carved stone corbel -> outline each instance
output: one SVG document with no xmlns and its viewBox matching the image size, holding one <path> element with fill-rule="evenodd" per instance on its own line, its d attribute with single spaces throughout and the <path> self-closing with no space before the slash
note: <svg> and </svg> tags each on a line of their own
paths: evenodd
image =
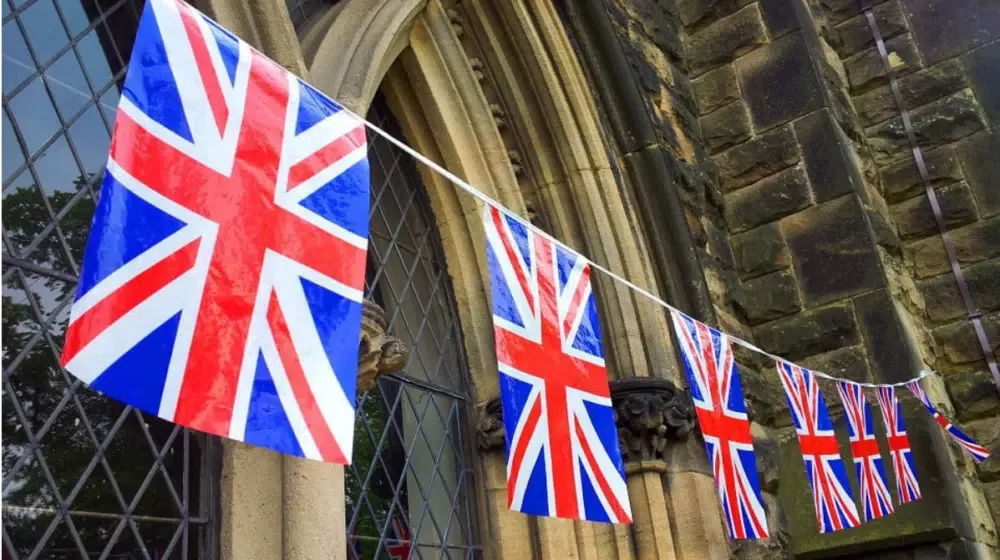
<svg viewBox="0 0 1000 560">
<path fill-rule="evenodd" d="M 480 408 L 477 429 L 477 446 L 480 451 L 486 451 L 501 450 L 504 448 L 505 436 L 503 424 L 502 409 L 499 398 L 489 401 Z"/>
<path fill-rule="evenodd" d="M 684 441 L 695 427 L 695 417 L 693 405 L 687 392 L 666 379 L 645 377 L 616 380 L 610 383 L 612 402 L 622 456 L 626 463 L 646 463 L 663 461 L 668 443 L 672 441 Z"/>
<path fill-rule="evenodd" d="M 375 386 L 378 375 L 385 373 L 394 373 L 400 371 L 406 366 L 409 355 L 409 349 L 397 338 L 386 332 L 387 323 L 385 311 L 375 302 L 366 298 L 363 303 L 363 314 L 361 324 L 361 336 L 359 347 L 357 390 L 360 393 Z"/>
</svg>

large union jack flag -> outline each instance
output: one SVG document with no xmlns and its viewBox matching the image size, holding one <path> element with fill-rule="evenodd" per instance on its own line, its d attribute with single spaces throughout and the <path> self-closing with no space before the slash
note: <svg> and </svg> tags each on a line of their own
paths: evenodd
<svg viewBox="0 0 1000 560">
<path fill-rule="evenodd" d="M 956 443 L 969 454 L 972 459 L 977 463 L 983 462 L 990 457 L 990 452 L 983 446 L 979 444 L 963 431 L 952 423 L 945 417 L 941 415 L 920 384 L 919 380 L 915 380 L 908 383 L 907 386 L 911 391 L 920 401 L 941 427 L 952 439 Z"/>
<path fill-rule="evenodd" d="M 894 510 L 887 483 L 883 461 L 874 432 L 874 423 L 870 406 L 865 396 L 863 386 L 849 381 L 838 381 L 837 386 L 846 413 L 850 444 L 861 495 L 862 513 L 866 522 L 891 514 Z"/>
<path fill-rule="evenodd" d="M 365 133 L 360 121 L 189 6 L 176 0 L 149 0 L 141 18 L 117 116 L 106 174 L 85 255 L 62 358 L 67 370 L 104 393 L 175 423 L 299 456 L 346 464 L 351 456 L 358 344 L 368 225 L 369 183 Z"/>
<path fill-rule="evenodd" d="M 713 472 L 719 498 L 730 536 L 735 539 L 761 539 L 769 536 L 760 488 L 751 432 L 742 391 L 741 380 L 727 335 L 673 310 L 672 319 L 682 356 L 700 428 Z"/>
<path fill-rule="evenodd" d="M 595 301 L 592 293 L 589 262 L 579 256 L 538 235 L 517 218 L 487 204 L 484 217 L 491 281 L 495 339 L 500 377 L 500 391 L 506 437 L 508 506 L 514 510 L 536 515 L 624 523 L 631 522 L 630 506 L 610 399 Z"/>
<path fill-rule="evenodd" d="M 914 459 L 903 419 L 901 407 L 896 394 L 894 386 L 877 386 L 876 391 L 885 427 L 888 445 L 897 483 L 897 491 L 900 503 L 909 503 L 920 499 L 921 493 L 916 474 Z"/>
<path fill-rule="evenodd" d="M 819 531 L 825 533 L 858 526 L 860 522 L 849 484 L 846 469 L 842 460 L 824 398 L 816 381 L 816 376 L 810 371 L 788 362 L 778 361 L 777 368 L 791 411 L 805 465 L 806 475 L 812 490 Z"/>
</svg>

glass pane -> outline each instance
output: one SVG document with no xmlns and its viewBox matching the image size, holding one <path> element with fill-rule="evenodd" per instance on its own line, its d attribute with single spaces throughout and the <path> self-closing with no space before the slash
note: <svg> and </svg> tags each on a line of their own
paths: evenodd
<svg viewBox="0 0 1000 560">
<path fill-rule="evenodd" d="M 35 73 L 35 67 L 20 29 L 16 21 L 11 21 L 3 25 L 2 52 L 3 57 L 2 70 L 3 93 L 8 94 Z"/>
<path fill-rule="evenodd" d="M 401 374 L 381 377 L 376 387 L 359 396 L 353 463 L 345 472 L 348 516 L 348 558 L 463 557 L 478 554 L 468 516 L 470 473 L 466 455 L 464 425 L 459 419 L 468 402 L 464 361 L 456 343 L 459 338 L 454 302 L 433 217 L 412 159 L 376 135 L 369 140 L 372 192 L 369 271 L 366 286 L 367 295 L 385 309 L 388 319 L 387 331 L 401 340 L 410 351 L 408 364 Z M 380 95 L 375 101 L 368 118 L 394 135 L 402 135 Z"/>
<path fill-rule="evenodd" d="M 44 81 L 38 77 L 16 19 L 4 26 L 4 92 L 10 92 L 22 81 L 21 90 L 4 104 L 3 128 L 4 210 L 3 232 L 6 251 L 26 263 L 5 264 L 3 279 L 3 491 L 4 558 L 10 550 L 22 557 L 57 558 L 187 558 L 212 557 L 207 547 L 217 530 L 210 505 L 215 501 L 202 482 L 214 461 L 206 456 L 212 440 L 112 401 L 73 378 L 59 366 L 59 356 L 76 286 L 76 276 L 94 211 L 93 192 L 84 187 L 98 180 L 106 162 L 110 138 L 107 117 L 112 117 L 119 93 L 112 79 L 122 71 L 134 38 L 138 11 L 128 1 L 36 0 L 21 15 L 32 49 L 47 61 Z M 22 153 L 14 127 L 22 133 L 29 155 Z M 81 40 L 72 45 L 65 29 Z"/>
<path fill-rule="evenodd" d="M 19 16 L 28 39 L 39 63 L 44 65 L 68 44 L 68 37 L 56 11 L 53 0 L 38 0 L 24 11 Z"/>
</svg>

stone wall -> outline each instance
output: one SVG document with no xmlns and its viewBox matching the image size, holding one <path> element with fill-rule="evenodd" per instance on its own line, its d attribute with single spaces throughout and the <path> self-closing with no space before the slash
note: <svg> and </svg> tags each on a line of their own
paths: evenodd
<svg viewBox="0 0 1000 560">
<path fill-rule="evenodd" d="M 1000 346 L 1000 73 L 1000 11 L 993 2 L 977 0 L 893 0 L 877 4 L 872 10 L 897 74 L 900 92 L 928 167 L 954 247 L 995 352 Z M 987 447 L 996 450 L 1000 441 L 1000 394 L 988 371 L 985 357 L 969 322 L 903 128 L 902 120 L 867 23 L 850 2 L 825 2 L 814 11 L 824 24 L 823 34 L 844 66 L 851 98 L 868 142 L 877 176 L 873 179 L 888 206 L 890 219 L 902 243 L 906 271 L 916 285 L 915 295 L 923 325 L 932 334 L 931 367 L 940 372 L 954 408 L 953 416 Z M 976 469 L 996 524 L 1000 525 L 1000 461 L 993 459 Z"/>
<path fill-rule="evenodd" d="M 958 295 L 874 40 L 856 0 L 607 0 L 608 10 L 668 153 L 721 327 L 806 366 L 857 380 L 894 382 L 931 367 L 942 374 L 930 381 L 930 392 L 954 418 L 991 449 L 1000 444 L 1000 400 Z M 983 0 L 894 0 L 876 4 L 873 10 L 929 166 L 962 264 L 995 346 L 1000 346 L 1000 104 L 1000 12 Z M 1000 512 L 1000 460 L 976 468 L 942 438 L 910 398 L 903 399 L 925 499 L 899 508 L 892 517 L 835 535 L 818 536 L 799 455 L 772 364 L 741 355 L 748 400 L 757 421 L 777 427 L 783 461 L 781 495 L 791 519 L 793 549 L 800 555 L 841 555 L 896 548 L 933 557 L 996 547 Z M 839 400 L 830 386 L 827 401 L 836 416 Z"/>
</svg>

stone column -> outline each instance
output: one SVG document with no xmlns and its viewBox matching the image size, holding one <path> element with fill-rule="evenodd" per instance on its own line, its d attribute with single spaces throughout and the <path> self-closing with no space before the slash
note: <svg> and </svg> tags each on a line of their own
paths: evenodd
<svg viewBox="0 0 1000 560">
<path fill-rule="evenodd" d="M 489 526 L 482 529 L 486 558 L 512 558 L 524 560 L 534 557 L 532 541 L 532 525 L 528 516 L 510 511 L 505 505 L 507 501 L 505 447 L 505 437 L 500 399 L 493 399 L 480 409 L 477 430 L 477 447 L 482 457 L 480 462 L 483 470 L 483 484 L 487 496 L 486 503 L 492 510 L 488 512 Z"/>
<path fill-rule="evenodd" d="M 664 488 L 664 474 L 668 470 L 665 458 L 676 442 L 686 440 L 694 425 L 694 412 L 688 395 L 667 379 L 644 377 L 611 381 L 611 392 L 620 445 L 626 470 L 629 493 L 633 515 L 633 532 L 637 559 L 666 559 L 679 558 L 673 534 L 670 511 Z"/>
</svg>

